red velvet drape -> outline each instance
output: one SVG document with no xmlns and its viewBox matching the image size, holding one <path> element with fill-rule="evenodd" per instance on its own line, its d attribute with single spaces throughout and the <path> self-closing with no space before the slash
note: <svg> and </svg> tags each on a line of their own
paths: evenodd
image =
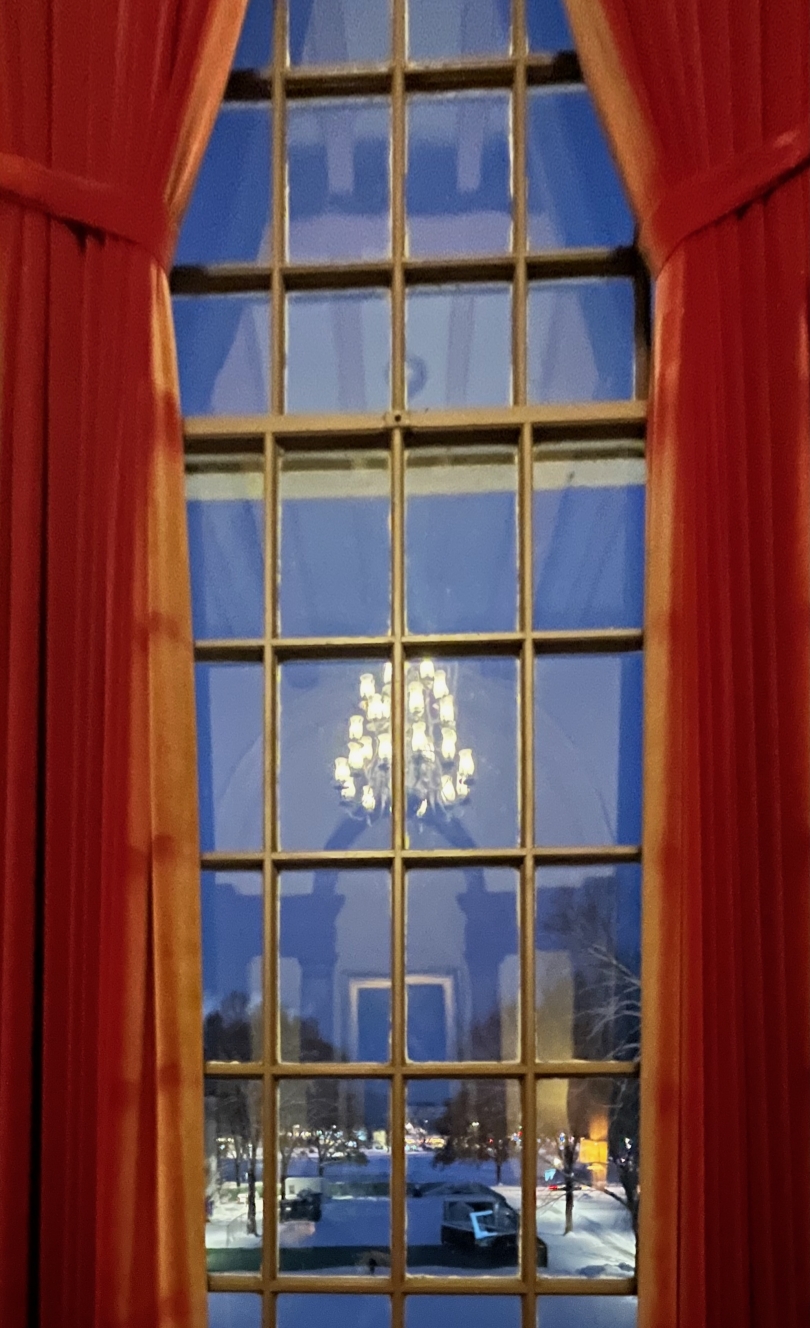
<svg viewBox="0 0 810 1328">
<path fill-rule="evenodd" d="M 202 1328 L 205 1322 L 196 773 L 181 438 L 167 280 L 148 248 L 164 213 L 175 222 L 187 199 L 221 97 L 245 0 L 0 0 L 0 1322 L 4 1328 Z M 60 220 L 76 195 L 95 230 Z M 109 233 L 118 223 L 145 237 L 146 248 Z"/>
<path fill-rule="evenodd" d="M 807 0 L 566 0 L 587 80 L 604 117 L 656 273 L 654 385 L 650 423 L 644 860 L 645 905 L 639 1328 L 805 1328 L 810 1321 L 810 400 L 808 354 L 810 27 Z"/>
</svg>

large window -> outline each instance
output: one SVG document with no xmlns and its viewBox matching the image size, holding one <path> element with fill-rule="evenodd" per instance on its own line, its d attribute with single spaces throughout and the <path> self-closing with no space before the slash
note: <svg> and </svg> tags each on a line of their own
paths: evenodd
<svg viewBox="0 0 810 1328">
<path fill-rule="evenodd" d="M 635 1233 L 639 1191 L 640 829 L 644 432 L 649 294 L 631 223 L 557 0 L 252 0 L 227 92 L 181 239 L 173 284 L 187 447 L 201 801 L 207 1212 L 210 1323 L 217 1328 L 345 1328 L 631 1328 L 635 1321 Z"/>
</svg>

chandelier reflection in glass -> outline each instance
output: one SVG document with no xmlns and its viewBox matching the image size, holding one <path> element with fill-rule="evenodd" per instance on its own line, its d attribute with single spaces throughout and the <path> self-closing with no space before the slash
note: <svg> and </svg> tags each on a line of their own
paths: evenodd
<svg viewBox="0 0 810 1328">
<path fill-rule="evenodd" d="M 423 818 L 429 810 L 447 812 L 468 798 L 476 770 L 472 749 L 458 747 L 456 703 L 447 669 L 436 667 L 432 659 L 407 662 L 405 680 L 406 724 L 405 788 L 409 812 Z M 387 812 L 391 801 L 391 769 L 393 757 L 391 714 L 392 664 L 384 664 L 381 681 L 372 671 L 360 674 L 358 709 L 349 719 L 347 751 L 334 761 L 334 780 L 342 805 L 355 817 L 373 820 Z"/>
</svg>

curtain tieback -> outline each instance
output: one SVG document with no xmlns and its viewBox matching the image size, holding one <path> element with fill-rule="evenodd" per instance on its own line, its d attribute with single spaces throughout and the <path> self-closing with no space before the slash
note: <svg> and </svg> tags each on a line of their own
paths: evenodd
<svg viewBox="0 0 810 1328">
<path fill-rule="evenodd" d="M 797 126 L 746 152 L 741 153 L 723 164 L 696 175 L 674 187 L 659 200 L 641 226 L 640 245 L 651 258 L 658 274 L 672 254 L 684 240 L 747 206 L 810 165 L 810 121 L 804 121 Z"/>
<path fill-rule="evenodd" d="M 176 227 L 163 203 L 154 204 L 139 194 L 114 185 L 81 177 L 17 155 L 0 153 L 0 195 L 66 223 L 126 240 L 149 253 L 164 270 L 168 271 L 176 241 Z"/>
</svg>

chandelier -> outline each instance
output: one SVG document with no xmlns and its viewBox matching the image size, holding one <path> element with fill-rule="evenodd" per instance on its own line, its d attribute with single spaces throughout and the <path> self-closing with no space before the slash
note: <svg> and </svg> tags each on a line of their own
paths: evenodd
<svg viewBox="0 0 810 1328">
<path fill-rule="evenodd" d="M 436 667 L 432 659 L 407 662 L 405 676 L 406 724 L 405 788 L 408 808 L 421 818 L 430 809 L 445 812 L 467 799 L 476 770 L 471 748 L 458 748 L 456 704 L 448 675 L 452 670 Z M 389 810 L 391 799 L 391 767 L 393 758 L 391 716 L 392 664 L 385 663 L 381 678 L 369 671 L 360 675 L 357 712 L 349 718 L 346 752 L 334 760 L 334 780 L 342 804 L 350 814 L 372 821 Z"/>
</svg>

